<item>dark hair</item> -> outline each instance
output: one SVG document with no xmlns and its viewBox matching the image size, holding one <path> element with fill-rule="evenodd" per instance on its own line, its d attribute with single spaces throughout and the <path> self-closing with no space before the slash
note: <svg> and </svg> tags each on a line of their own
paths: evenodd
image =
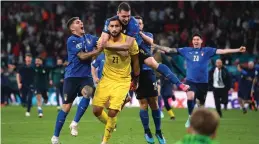
<svg viewBox="0 0 259 144">
<path fill-rule="evenodd" d="M 113 17 L 109 19 L 110 23 L 112 21 L 118 21 L 120 25 L 121 25 L 121 24 L 118 18 L 117 17 Z"/>
<path fill-rule="evenodd" d="M 192 35 L 192 39 L 193 38 L 196 36 L 200 37 L 202 40 L 202 35 L 199 33 L 195 33 Z"/>
<path fill-rule="evenodd" d="M 134 16 L 135 19 L 139 19 L 143 21 L 143 18 L 140 16 Z"/>
<path fill-rule="evenodd" d="M 74 17 L 70 18 L 67 22 L 67 29 L 70 29 L 71 24 L 76 20 L 80 18 L 78 17 Z"/>
<path fill-rule="evenodd" d="M 24 57 L 31 57 L 32 59 L 32 54 L 28 53 L 24 55 L 26 56 Z"/>
<path fill-rule="evenodd" d="M 40 57 L 36 57 L 36 59 L 40 59 L 42 61 L 44 60 Z"/>
<path fill-rule="evenodd" d="M 131 9 L 130 5 L 126 2 L 123 2 L 119 4 L 118 9 L 119 13 L 121 10 L 127 11 L 130 11 Z"/>
</svg>

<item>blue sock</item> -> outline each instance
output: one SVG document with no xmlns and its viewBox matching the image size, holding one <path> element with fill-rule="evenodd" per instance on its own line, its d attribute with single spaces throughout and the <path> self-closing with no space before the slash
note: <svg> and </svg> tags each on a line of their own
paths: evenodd
<svg viewBox="0 0 259 144">
<path fill-rule="evenodd" d="M 74 121 L 78 123 L 85 112 L 89 104 L 90 100 L 90 98 L 87 98 L 83 97 L 80 102 L 78 106 L 76 114 L 74 118 Z"/>
<path fill-rule="evenodd" d="M 66 117 L 68 113 L 67 113 L 62 110 L 60 110 L 57 117 L 56 122 L 54 134 L 54 136 L 59 137 L 60 133 L 61 130 L 66 119 Z"/>
<path fill-rule="evenodd" d="M 168 100 L 168 97 L 163 97 L 164 101 L 164 104 L 167 111 L 171 109 L 171 105 L 170 107 Z"/>
<path fill-rule="evenodd" d="M 175 74 L 173 74 L 169 68 L 165 65 L 163 64 L 159 64 L 158 69 L 157 67 L 157 71 L 169 80 L 172 84 L 176 84 L 177 86 L 178 88 L 181 83 L 177 77 L 176 78 Z"/>
<path fill-rule="evenodd" d="M 149 119 L 148 110 L 144 110 L 140 109 L 139 115 L 144 129 L 146 130 L 149 129 Z"/>
<path fill-rule="evenodd" d="M 158 102 L 159 110 L 162 111 L 163 111 L 162 108 L 162 96 L 158 96 Z"/>
<path fill-rule="evenodd" d="M 154 122 L 156 130 L 156 131 L 161 130 L 160 126 L 161 128 L 161 121 L 160 112 L 157 108 L 157 110 L 152 110 L 152 115 Z"/>
<path fill-rule="evenodd" d="M 187 100 L 188 111 L 189 115 L 191 115 L 194 108 L 194 100 Z"/>
</svg>

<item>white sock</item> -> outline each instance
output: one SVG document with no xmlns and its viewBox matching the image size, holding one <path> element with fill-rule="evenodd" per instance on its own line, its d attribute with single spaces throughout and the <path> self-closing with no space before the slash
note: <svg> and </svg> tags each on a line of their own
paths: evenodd
<svg viewBox="0 0 259 144">
<path fill-rule="evenodd" d="M 74 121 L 72 121 L 72 125 L 78 126 L 77 125 L 78 123 Z"/>
</svg>

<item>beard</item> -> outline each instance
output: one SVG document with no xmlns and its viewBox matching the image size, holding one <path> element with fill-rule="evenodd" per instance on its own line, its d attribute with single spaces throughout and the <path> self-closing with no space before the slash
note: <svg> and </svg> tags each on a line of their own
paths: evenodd
<svg viewBox="0 0 259 144">
<path fill-rule="evenodd" d="M 117 38 L 120 34 L 120 32 L 116 33 L 111 33 L 111 36 L 115 38 Z"/>
</svg>

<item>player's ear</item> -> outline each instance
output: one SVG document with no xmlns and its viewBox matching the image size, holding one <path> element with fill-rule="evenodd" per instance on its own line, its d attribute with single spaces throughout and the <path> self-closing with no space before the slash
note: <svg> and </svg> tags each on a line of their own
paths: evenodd
<svg viewBox="0 0 259 144">
<path fill-rule="evenodd" d="M 117 11 L 117 16 L 119 16 L 119 11 Z"/>
</svg>

